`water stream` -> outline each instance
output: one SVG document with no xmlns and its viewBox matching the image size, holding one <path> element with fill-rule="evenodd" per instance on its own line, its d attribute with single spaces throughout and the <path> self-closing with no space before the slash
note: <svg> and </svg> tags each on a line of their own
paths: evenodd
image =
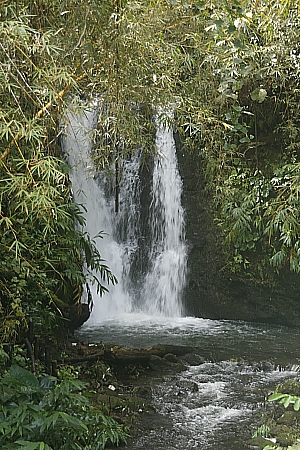
<svg viewBox="0 0 300 450">
<path fill-rule="evenodd" d="M 127 448 L 131 450 L 182 450 L 195 449 L 208 450 L 244 450 L 248 448 L 245 443 L 250 437 L 258 425 L 265 406 L 267 396 L 276 385 L 285 380 L 298 377 L 298 365 L 300 330 L 284 327 L 242 322 L 219 321 L 196 318 L 179 318 L 175 319 L 155 318 L 140 314 L 125 314 L 122 318 L 109 320 L 94 326 L 85 325 L 77 334 L 77 338 L 85 342 L 103 342 L 132 347 L 145 347 L 157 344 L 166 344 L 190 346 L 194 347 L 193 353 L 185 357 L 188 364 L 187 370 L 179 373 L 165 375 L 148 382 L 152 388 L 154 405 L 159 415 L 149 424 L 145 423 L 143 429 L 130 442 Z"/>
<path fill-rule="evenodd" d="M 152 383 L 153 401 L 159 418 L 133 438 L 127 448 L 131 449 L 160 450 L 187 449 L 240 450 L 246 448 L 244 442 L 255 425 L 255 413 L 264 402 L 269 390 L 282 380 L 297 376 L 300 330 L 282 327 L 238 322 L 205 320 L 200 318 L 184 317 L 181 296 L 186 278 L 186 266 L 187 254 L 184 235 L 184 213 L 181 203 L 182 183 L 178 171 L 173 133 L 156 118 L 157 131 L 156 138 L 157 155 L 154 159 L 151 182 L 145 197 L 148 205 L 141 205 L 141 193 L 146 189 L 141 173 L 141 149 L 122 163 L 122 179 L 120 187 L 120 210 L 117 215 L 114 211 L 114 198 L 111 179 L 95 170 L 91 157 L 92 144 L 90 134 L 97 121 L 97 107 L 79 114 L 71 113 L 65 116 L 64 148 L 72 169 L 71 177 L 74 199 L 85 207 L 86 229 L 92 237 L 105 230 L 104 238 L 98 240 L 100 252 L 120 282 L 101 299 L 93 292 L 95 305 L 91 318 L 77 333 L 78 339 L 87 342 L 103 342 L 132 347 L 145 347 L 157 344 L 170 344 L 194 347 L 185 371 L 163 376 Z"/>
</svg>

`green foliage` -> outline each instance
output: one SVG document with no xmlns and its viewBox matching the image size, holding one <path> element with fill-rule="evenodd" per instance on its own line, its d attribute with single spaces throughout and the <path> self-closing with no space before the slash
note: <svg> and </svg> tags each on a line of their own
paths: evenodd
<svg viewBox="0 0 300 450">
<path fill-rule="evenodd" d="M 241 171 L 233 170 L 225 185 L 226 189 L 230 190 L 231 201 L 227 201 L 222 212 L 222 224 L 229 227 L 223 228 L 228 244 L 233 244 L 238 252 L 256 251 L 260 252 L 263 247 L 271 265 L 277 270 L 288 266 L 291 271 L 299 273 L 300 269 L 299 232 L 300 217 L 299 212 L 299 163 L 283 165 L 274 171 L 273 177 L 265 177 L 261 171 L 257 171 L 253 174 L 249 171 Z"/>
<path fill-rule="evenodd" d="M 111 367 L 107 365 L 103 362 L 101 361 L 97 361 L 99 362 L 94 363 L 88 367 L 84 368 L 84 374 L 90 378 L 101 382 L 105 382 L 109 381 L 113 378 L 113 374 L 111 370 Z"/>
<path fill-rule="evenodd" d="M 0 227 L 1 231 L 0 248 L 0 313 L 1 317 L 0 342 L 13 340 L 26 331 L 29 318 L 35 323 L 35 334 L 51 335 L 62 319 L 68 316 L 69 304 L 81 302 L 82 286 L 86 283 L 97 283 L 100 296 L 106 289 L 101 281 L 116 282 L 115 278 L 101 257 L 92 238 L 74 227 L 74 223 L 84 224 L 81 208 L 71 201 L 67 166 L 58 156 L 60 131 L 58 125 L 61 109 L 65 108 L 64 97 L 68 92 L 76 90 L 78 77 L 73 74 L 73 69 L 59 63 L 66 51 L 59 46 L 57 25 L 43 27 L 44 14 L 53 8 L 55 2 L 23 2 L 2 9 L 0 17 L 0 34 L 1 38 L 0 53 L 2 63 L 0 71 L 1 118 L 0 133 Z"/>
<path fill-rule="evenodd" d="M 253 433 L 252 437 L 255 438 L 253 437 L 261 436 L 267 438 L 270 436 L 270 427 L 266 424 L 262 424 L 261 426 L 257 428 L 257 430 Z"/>
<path fill-rule="evenodd" d="M 286 393 L 277 392 L 277 389 L 280 389 L 281 385 L 279 385 L 274 393 L 269 396 L 268 399 L 269 402 L 276 402 L 282 405 L 286 408 L 290 407 L 290 405 L 294 405 L 293 406 L 294 411 L 298 412 L 300 408 L 300 398 L 299 396 Z M 256 431 L 252 437 L 261 436 L 268 438 L 271 430 L 269 425 L 263 423 Z M 290 450 L 298 450 L 300 447 L 300 440 L 295 437 L 295 441 L 292 446 L 284 447 Z M 269 445 L 265 446 L 263 450 L 283 450 L 282 446 L 275 445 Z M 276 433 L 276 426 L 275 428 L 275 435 Z"/>
<path fill-rule="evenodd" d="M 276 392 L 269 396 L 268 401 L 272 402 L 277 400 L 279 404 L 284 404 L 282 405 L 286 408 L 290 405 L 292 404 L 295 411 L 299 411 L 300 407 L 300 398 L 299 396 Z"/>
<path fill-rule="evenodd" d="M 6 363 L 9 359 L 9 355 L 7 354 L 3 348 L 3 346 L 0 346 L 0 367 L 3 367 L 4 368 Z"/>
<path fill-rule="evenodd" d="M 175 113 L 171 121 L 187 149 L 198 153 L 202 159 L 208 188 L 214 197 L 217 218 L 223 233 L 233 271 L 252 271 L 266 279 L 266 269 L 300 271 L 298 195 L 299 187 L 299 38 L 299 6 L 296 0 L 263 2 L 245 0 L 208 2 L 191 0 L 104 0 L 61 0 L 19 0 L 13 3 L 3 0 L 0 13 L 0 97 L 0 228 L 1 232 L 0 249 L 0 340 L 16 339 L 25 331 L 30 317 L 37 324 L 38 330 L 50 334 L 63 323 L 71 303 L 81 303 L 82 286 L 86 283 L 97 283 L 100 296 L 105 290 L 102 281 L 116 281 L 97 250 L 93 239 L 74 227 L 74 223 L 83 224 L 82 210 L 71 201 L 68 169 L 59 156 L 60 119 L 68 108 L 66 98 L 79 97 L 84 102 L 97 95 L 102 105 L 94 137 L 94 160 L 99 168 L 111 169 L 114 162 L 117 182 L 120 176 L 120 160 L 137 148 L 143 148 L 146 154 L 153 154 L 153 111 L 159 106 L 174 105 Z"/>
<path fill-rule="evenodd" d="M 80 368 L 75 368 L 74 366 L 70 365 L 63 364 L 59 369 L 58 374 L 58 378 L 64 380 L 69 380 L 78 379 Z"/>
<path fill-rule="evenodd" d="M 211 119 L 202 125 L 193 136 L 193 148 L 198 147 L 205 164 L 208 187 L 214 195 L 217 215 L 231 259 L 231 270 L 251 272 L 265 281 L 273 268 L 277 271 L 288 269 L 299 274 L 299 238 L 300 224 L 298 212 L 299 166 L 299 95 L 298 82 L 300 69 L 298 36 L 299 18 L 299 3 L 294 1 L 283 2 L 275 0 L 267 4 L 257 4 L 249 1 L 217 2 L 209 14 L 205 28 L 207 34 L 206 43 L 208 50 L 205 60 L 205 74 L 213 73 L 215 80 L 209 79 L 215 91 L 206 91 L 207 99 L 201 97 L 204 103 L 211 102 Z M 197 122 L 193 109 L 189 120 Z"/>
<path fill-rule="evenodd" d="M 67 449 L 101 450 L 109 443 L 118 445 L 121 441 L 126 441 L 127 435 L 124 427 L 116 423 L 112 418 L 105 416 L 102 412 L 91 406 L 87 399 L 81 392 L 86 385 L 78 380 L 63 380 L 59 382 L 55 377 L 36 377 L 30 372 L 18 366 L 12 366 L 9 371 L 0 380 L 0 443 L 2 449 L 42 449 L 46 450 Z"/>
</svg>

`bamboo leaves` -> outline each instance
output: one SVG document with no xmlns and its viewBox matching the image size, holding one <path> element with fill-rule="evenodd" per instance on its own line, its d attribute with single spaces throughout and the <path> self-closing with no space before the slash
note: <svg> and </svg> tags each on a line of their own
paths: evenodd
<svg viewBox="0 0 300 450">
<path fill-rule="evenodd" d="M 64 98 L 72 89 L 76 90 L 80 82 L 88 75 L 84 72 L 78 74 L 66 64 L 60 64 L 66 51 L 59 36 L 61 32 L 54 21 L 51 26 L 44 30 L 42 24 L 45 17 L 29 13 L 24 2 L 22 13 L 16 14 L 13 6 L 0 14 L 0 54 L 2 63 L 0 67 L 0 95 L 2 100 L 0 110 L 0 174 L 0 225 L 1 229 L 0 250 L 0 274 L 1 312 L 0 340 L 15 339 L 18 333 L 25 332 L 29 318 L 36 323 L 36 332 L 43 330 L 43 336 L 51 335 L 61 317 L 67 317 L 69 305 L 81 301 L 82 285 L 89 281 L 99 285 L 99 293 L 103 292 L 101 277 L 110 282 L 116 281 L 96 249 L 94 242 L 74 227 L 75 222 L 83 223 L 80 207 L 72 203 L 67 165 L 59 159 L 59 122 L 60 108 L 64 108 Z M 41 12 L 48 8 L 52 9 L 55 5 L 48 2 L 38 5 L 33 2 L 30 6 L 34 9 L 39 6 Z M 98 270 L 99 276 L 91 275 L 92 270 Z M 84 262 L 87 269 L 83 271 Z"/>
<path fill-rule="evenodd" d="M 268 180 L 260 174 L 261 180 L 257 180 L 258 173 L 251 176 L 248 172 L 231 175 L 229 185 L 232 189 L 231 193 L 233 197 L 240 192 L 240 183 L 242 182 L 244 193 L 242 199 L 225 203 L 223 214 L 231 224 L 226 238 L 227 242 L 233 244 L 240 251 L 255 249 L 260 242 L 267 241 L 270 248 L 270 263 L 277 271 L 288 264 L 291 271 L 300 273 L 300 255 L 299 242 L 300 222 L 298 189 L 299 190 L 297 165 L 286 165 L 280 171 L 276 170 L 276 176 Z"/>
</svg>

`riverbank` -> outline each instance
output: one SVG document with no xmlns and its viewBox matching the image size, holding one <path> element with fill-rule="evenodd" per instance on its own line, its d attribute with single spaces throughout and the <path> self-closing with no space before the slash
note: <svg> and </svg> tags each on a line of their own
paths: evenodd
<svg viewBox="0 0 300 450">
<path fill-rule="evenodd" d="M 113 345 L 105 344 L 110 350 L 107 355 L 113 361 L 121 358 L 122 352 L 120 346 L 135 355 L 139 348 L 156 348 L 162 346 L 172 346 L 176 348 L 188 348 L 190 353 L 174 355 L 184 362 L 185 368 L 179 371 L 160 371 L 163 361 L 159 360 L 158 371 L 147 369 L 148 365 L 139 368 L 137 362 L 132 365 L 133 372 L 129 377 L 125 374 L 121 384 L 151 388 L 151 405 L 155 410 L 155 414 L 138 413 L 135 420 L 135 432 L 128 443 L 130 450 L 148 449 L 165 450 L 177 450 L 197 448 L 203 450 L 247 450 L 246 442 L 261 424 L 266 400 L 278 383 L 298 377 L 298 366 L 300 329 L 272 325 L 233 321 L 214 321 L 206 319 L 189 317 L 179 318 L 151 317 L 141 314 L 128 314 L 98 323 L 89 322 L 75 333 L 73 340 L 84 344 L 92 351 L 96 343 L 113 343 Z M 175 352 L 166 347 L 168 352 Z"/>
<path fill-rule="evenodd" d="M 290 380 L 283 383 L 278 384 L 273 395 L 270 398 L 270 400 L 274 399 L 274 406 L 262 415 L 261 423 L 252 437 L 248 442 L 250 448 L 256 449 L 273 450 L 281 450 L 285 449 L 292 450 L 300 450 L 300 414 L 299 410 L 300 404 L 300 382 L 296 380 Z"/>
</svg>

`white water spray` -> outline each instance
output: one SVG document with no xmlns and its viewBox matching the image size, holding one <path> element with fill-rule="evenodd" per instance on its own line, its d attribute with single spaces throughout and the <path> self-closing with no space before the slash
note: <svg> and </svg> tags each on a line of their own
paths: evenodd
<svg viewBox="0 0 300 450">
<path fill-rule="evenodd" d="M 88 325 L 96 324 L 106 319 L 137 312 L 154 316 L 180 317 L 183 313 L 181 296 L 185 281 L 186 267 L 186 250 L 184 242 L 184 215 L 181 203 L 182 182 L 178 171 L 175 145 L 172 130 L 163 126 L 156 120 L 157 129 L 156 142 L 158 154 L 154 162 L 151 203 L 148 208 L 142 208 L 140 201 L 142 180 L 140 176 L 140 168 L 141 156 L 135 155 L 123 162 L 119 204 L 119 213 L 115 214 L 113 189 L 107 189 L 107 185 L 113 183 L 112 179 L 96 172 L 90 154 L 92 147 L 91 133 L 97 122 L 97 113 L 94 109 L 78 113 L 69 113 L 65 119 L 63 146 L 72 169 L 71 177 L 74 200 L 85 207 L 86 230 L 93 239 L 101 230 L 105 232 L 102 239 L 98 239 L 97 244 L 102 257 L 118 280 L 118 285 L 108 287 L 110 292 L 97 299 L 96 287 L 91 289 L 95 305 Z M 145 229 L 149 230 L 149 236 L 142 235 Z M 147 216 L 141 214 L 142 210 L 148 212 Z M 147 220 L 147 227 L 143 226 Z"/>
</svg>

